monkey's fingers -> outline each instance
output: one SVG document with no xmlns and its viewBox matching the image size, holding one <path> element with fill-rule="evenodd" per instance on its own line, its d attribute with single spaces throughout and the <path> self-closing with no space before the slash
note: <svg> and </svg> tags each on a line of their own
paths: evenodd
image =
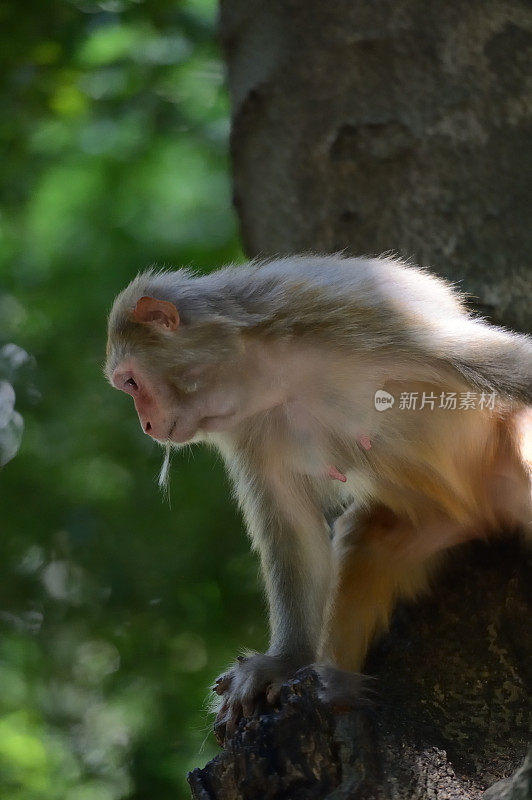
<svg viewBox="0 0 532 800">
<path fill-rule="evenodd" d="M 223 748 L 226 740 L 226 722 L 223 723 L 215 723 L 214 728 L 214 735 L 218 745 Z"/>
<path fill-rule="evenodd" d="M 227 734 L 226 731 L 227 723 L 229 716 L 229 702 L 224 699 L 216 715 L 214 726 L 214 731 L 215 737 L 219 745 L 223 746 L 225 742 Z"/>
<path fill-rule="evenodd" d="M 370 705 L 369 695 L 372 691 L 372 678 L 361 674 L 343 670 L 326 664 L 315 664 L 311 667 L 320 676 L 320 684 L 319 697 L 321 701 L 330 705 L 339 711 Z M 300 670 L 296 676 L 304 671 Z"/>
<path fill-rule="evenodd" d="M 230 687 L 233 679 L 232 675 L 228 673 L 219 677 L 215 682 L 214 686 L 212 687 L 212 691 L 219 695 L 222 695 L 226 693 Z"/>
<path fill-rule="evenodd" d="M 261 704 L 260 699 L 255 696 L 250 696 L 242 701 L 242 713 L 245 718 L 251 718 L 259 715 Z"/>
<path fill-rule="evenodd" d="M 227 735 L 227 720 L 219 720 L 217 719 L 214 725 L 214 734 L 217 742 L 220 746 L 224 745 Z"/>
<path fill-rule="evenodd" d="M 282 684 L 283 682 L 277 681 L 269 685 L 266 689 L 266 700 L 268 704 L 273 706 L 279 703 Z"/>
<path fill-rule="evenodd" d="M 226 738 L 228 739 L 232 738 L 238 727 L 239 722 L 242 718 L 242 705 L 237 702 L 232 705 L 230 714 L 227 722 L 226 729 Z"/>
<path fill-rule="evenodd" d="M 229 703 L 226 699 L 222 704 L 216 715 L 216 723 L 226 722 L 228 717 L 229 707 Z"/>
</svg>

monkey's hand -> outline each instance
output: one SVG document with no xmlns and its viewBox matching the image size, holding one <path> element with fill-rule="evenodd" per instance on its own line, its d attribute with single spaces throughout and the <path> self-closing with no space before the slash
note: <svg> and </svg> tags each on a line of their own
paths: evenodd
<svg viewBox="0 0 532 800">
<path fill-rule="evenodd" d="M 213 690 L 221 698 L 217 704 L 215 727 L 216 736 L 221 743 L 233 735 L 241 718 L 255 716 L 265 704 L 273 705 L 278 698 L 281 685 L 285 682 L 302 666 L 302 662 L 292 657 L 275 656 L 255 653 L 238 657 L 237 662 L 216 680 Z"/>
</svg>

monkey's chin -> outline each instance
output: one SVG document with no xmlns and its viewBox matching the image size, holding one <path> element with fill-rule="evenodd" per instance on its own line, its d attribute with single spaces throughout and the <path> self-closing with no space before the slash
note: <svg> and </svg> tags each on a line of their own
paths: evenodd
<svg viewBox="0 0 532 800">
<path fill-rule="evenodd" d="M 191 431 L 185 431 L 181 432 L 176 430 L 168 440 L 171 444 L 182 445 L 194 442 L 200 440 L 198 428 L 195 428 Z"/>
<path fill-rule="evenodd" d="M 172 426 L 166 440 L 159 440 L 161 444 L 165 445 L 169 443 L 177 445 L 183 445 L 198 440 L 197 437 L 199 427 L 198 423 L 190 424 L 186 425 L 180 424 L 176 421 Z"/>
<path fill-rule="evenodd" d="M 199 423 L 198 427 L 201 431 L 209 433 L 214 432 L 222 432 L 231 429 L 237 423 L 236 415 L 232 412 L 226 414 L 214 416 L 204 417 Z"/>
<path fill-rule="evenodd" d="M 177 422 L 173 425 L 167 439 L 161 442 L 164 444 L 168 442 L 178 445 L 202 441 L 203 435 L 207 433 L 220 432 L 231 429 L 237 422 L 236 414 L 230 412 L 226 414 L 216 415 L 201 418 L 192 424 L 185 425 L 181 425 Z"/>
</svg>

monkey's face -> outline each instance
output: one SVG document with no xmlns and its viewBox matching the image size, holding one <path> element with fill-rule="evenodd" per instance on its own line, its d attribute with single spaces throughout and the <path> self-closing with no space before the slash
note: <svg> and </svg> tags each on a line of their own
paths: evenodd
<svg viewBox="0 0 532 800">
<path fill-rule="evenodd" d="M 201 433 L 230 430 L 246 413 L 247 376 L 242 357 L 244 346 L 238 331 L 219 318 L 188 325 L 181 325 L 178 310 L 172 303 L 144 296 L 126 314 L 111 313 L 105 373 L 114 387 L 132 396 L 143 431 L 160 442 L 183 443 L 201 439 Z"/>
</svg>

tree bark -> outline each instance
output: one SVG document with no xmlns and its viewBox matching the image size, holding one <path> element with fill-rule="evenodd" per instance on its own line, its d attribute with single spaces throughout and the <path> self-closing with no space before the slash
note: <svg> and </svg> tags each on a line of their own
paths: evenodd
<svg viewBox="0 0 532 800">
<path fill-rule="evenodd" d="M 531 668 L 529 611 L 532 573 L 517 542 L 501 543 L 491 546 L 479 544 L 462 548 L 442 576 L 434 596 L 416 604 L 398 608 L 389 634 L 374 646 L 367 665 L 369 707 L 364 703 L 353 712 L 331 708 L 319 702 L 319 679 L 313 672 L 284 688 L 279 707 L 243 723 L 221 753 L 203 769 L 188 775 L 194 800 L 442 800 L 479 800 L 489 786 L 512 775 L 525 758 L 529 733 Z M 515 778 L 492 790 L 489 800 L 524 800 L 532 798 L 532 766 L 530 761 Z"/>
<path fill-rule="evenodd" d="M 440 0 L 221 0 L 221 33 L 227 56 L 232 109 L 232 145 L 235 203 L 240 217 L 244 245 L 249 255 L 345 251 L 356 256 L 393 250 L 452 279 L 474 295 L 484 311 L 514 327 L 530 329 L 532 318 L 532 228 L 530 221 L 532 159 L 530 144 L 532 108 L 530 65 L 532 61 L 532 12 L 530 4 L 516 0 L 474 0 L 465 4 Z"/>
<path fill-rule="evenodd" d="M 250 256 L 343 250 L 350 254 L 374 254 L 393 250 L 456 281 L 476 298 L 477 306 L 492 319 L 523 330 L 532 328 L 532 227 L 529 220 L 530 133 L 532 109 L 529 72 L 532 29 L 531 7 L 517 0 L 452 3 L 442 0 L 282 0 L 221 0 L 221 34 L 227 57 L 232 105 L 232 149 L 235 196 L 246 250 Z M 516 541 L 489 546 L 478 544 L 455 551 L 431 598 L 396 610 L 390 633 L 374 646 L 365 670 L 374 677 L 371 707 L 348 712 L 326 707 L 319 701 L 319 678 L 311 673 L 285 687 L 280 706 L 244 723 L 215 761 L 189 775 L 194 799 L 329 800 L 476 800 L 494 783 L 488 800 L 532 799 L 531 757 L 521 770 L 529 736 L 532 634 L 529 623 L 531 569 L 528 556 Z"/>
</svg>

